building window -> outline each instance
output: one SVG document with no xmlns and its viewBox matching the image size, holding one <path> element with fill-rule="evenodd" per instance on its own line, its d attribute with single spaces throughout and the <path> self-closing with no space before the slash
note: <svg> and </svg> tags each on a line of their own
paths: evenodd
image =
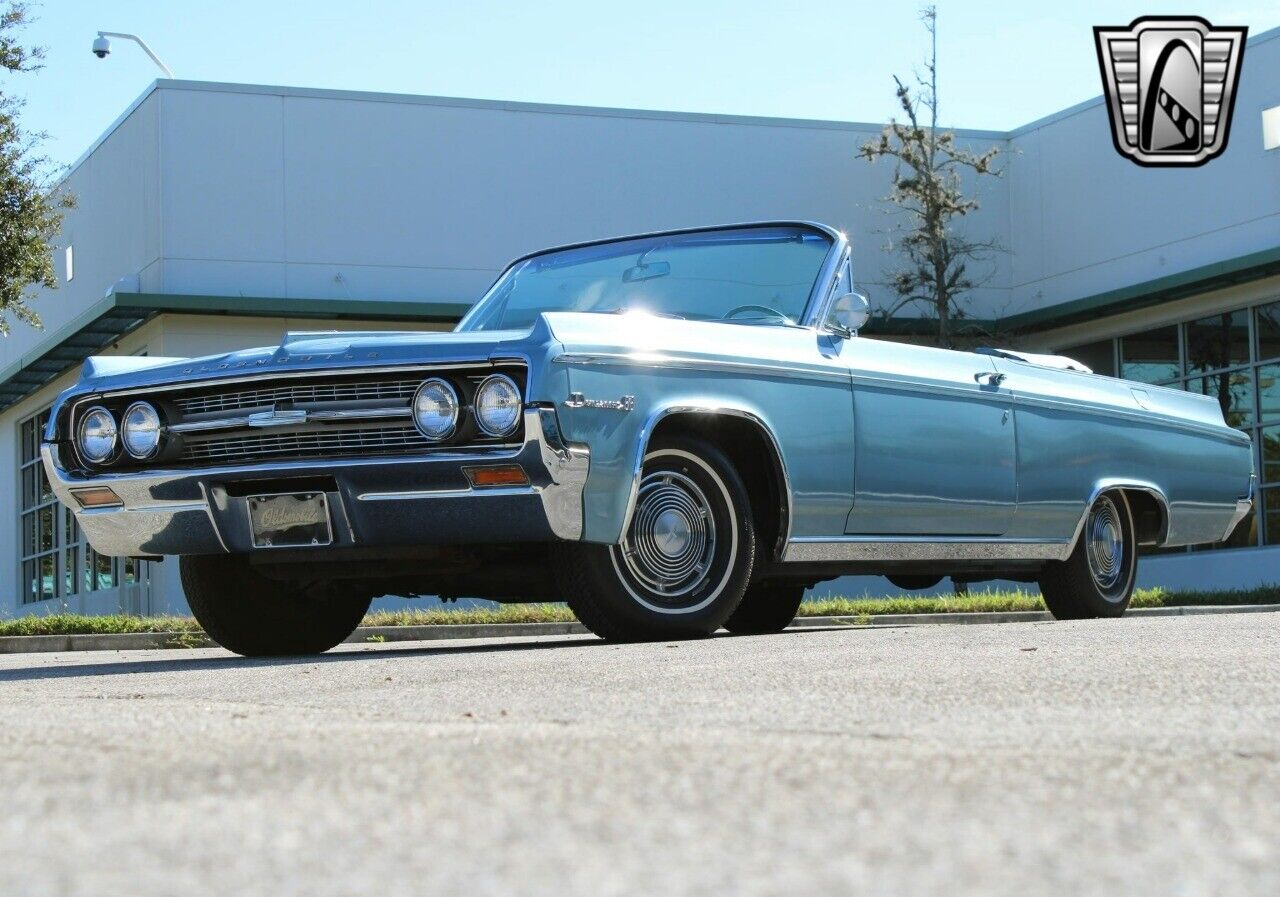
<svg viewBox="0 0 1280 897">
<path fill-rule="evenodd" d="M 66 282 L 71 282 L 74 277 L 74 249 L 72 245 L 68 245 L 64 251 L 64 262 L 65 278 Z"/>
<path fill-rule="evenodd" d="M 19 564 L 21 579 L 20 601 L 24 604 L 70 596 L 99 589 L 112 588 L 118 584 L 120 564 L 115 559 L 97 554 L 84 539 L 73 514 L 58 501 L 52 492 L 40 456 L 40 439 L 49 414 L 47 409 L 19 423 L 19 529 L 20 533 Z"/>
<path fill-rule="evenodd" d="M 1280 545 L 1280 488 L 1273 487 L 1261 491 L 1261 506 L 1264 519 L 1264 530 L 1265 544 L 1272 545 Z"/>
<path fill-rule="evenodd" d="M 1114 340 L 1106 340 L 1082 345 L 1063 350 L 1063 354 L 1089 367 L 1094 373 L 1109 376 L 1116 376 L 1116 366 L 1115 355 L 1116 349 Z"/>
<path fill-rule="evenodd" d="M 1264 150 L 1272 150 L 1280 148 L 1280 106 L 1275 106 L 1262 111 L 1262 126 L 1264 145 Z"/>
<path fill-rule="evenodd" d="M 1122 338 L 1120 342 L 1121 376 L 1126 379 L 1155 384 L 1171 382 L 1181 375 L 1179 332 L 1177 326 L 1169 326 Z"/>
<path fill-rule="evenodd" d="M 1064 351 L 1103 373 L 1109 345 L 1119 363 L 1120 376 L 1127 379 L 1183 389 L 1216 398 L 1229 425 L 1250 434 L 1256 450 L 1255 463 L 1261 489 L 1254 511 L 1240 524 L 1226 544 L 1201 547 L 1245 547 L 1263 544 L 1280 544 L 1280 300 L 1209 316 Z"/>
</svg>

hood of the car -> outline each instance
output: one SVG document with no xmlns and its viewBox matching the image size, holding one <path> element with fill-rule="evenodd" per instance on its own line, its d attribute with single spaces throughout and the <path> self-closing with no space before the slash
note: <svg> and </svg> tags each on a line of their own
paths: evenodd
<svg viewBox="0 0 1280 897">
<path fill-rule="evenodd" d="M 257 373 L 344 368 L 377 367 L 401 364 L 426 364 L 482 360 L 497 356 L 516 354 L 529 345 L 531 330 L 481 332 L 381 331 L 340 332 L 289 332 L 278 345 L 192 358 L 109 356 L 92 357 L 85 362 L 79 384 L 80 388 L 117 389 L 164 383 L 208 380 Z"/>
</svg>

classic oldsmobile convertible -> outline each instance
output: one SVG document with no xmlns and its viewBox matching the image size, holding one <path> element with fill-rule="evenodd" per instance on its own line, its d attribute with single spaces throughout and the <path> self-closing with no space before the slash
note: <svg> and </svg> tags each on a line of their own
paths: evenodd
<svg viewBox="0 0 1280 897">
<path fill-rule="evenodd" d="M 1056 618 L 1118 617 L 1131 600 L 1138 545 L 1173 546 L 1225 540 L 1252 505 L 1254 477 L 1248 437 L 1228 427 L 1212 398 L 1095 375 L 1068 359 L 998 350 L 950 351 L 856 337 L 867 316 L 867 301 L 854 291 L 848 242 L 835 230 L 808 223 L 769 223 L 677 231 L 559 248 L 526 256 L 508 267 L 452 333 L 299 333 L 275 346 L 198 359 L 95 357 L 58 401 L 44 437 L 43 458 L 52 484 L 99 553 L 123 556 L 177 555 L 190 608 L 212 638 L 242 655 L 306 653 L 326 650 L 352 633 L 375 594 L 480 596 L 510 603 L 565 599 L 585 625 L 605 639 L 631 640 L 777 631 L 791 622 L 806 587 L 843 574 L 881 573 L 903 588 L 995 578 L 1036 582 Z"/>
</svg>

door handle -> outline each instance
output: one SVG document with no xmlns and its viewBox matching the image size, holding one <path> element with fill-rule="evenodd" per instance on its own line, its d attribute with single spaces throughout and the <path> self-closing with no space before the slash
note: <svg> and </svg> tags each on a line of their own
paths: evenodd
<svg viewBox="0 0 1280 897">
<path fill-rule="evenodd" d="M 1000 386 L 1007 377 L 1004 373 L 988 371 L 975 373 L 974 377 L 975 381 L 981 385 L 996 387 Z"/>
</svg>

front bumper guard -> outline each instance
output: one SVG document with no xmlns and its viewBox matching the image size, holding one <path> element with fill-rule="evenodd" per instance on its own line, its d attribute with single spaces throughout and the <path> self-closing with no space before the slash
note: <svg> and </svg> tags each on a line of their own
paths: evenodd
<svg viewBox="0 0 1280 897">
<path fill-rule="evenodd" d="M 590 462 L 589 449 L 564 442 L 553 406 L 528 405 L 524 413 L 524 443 L 518 447 L 462 449 L 416 456 L 270 462 L 230 467 L 155 470 L 82 476 L 61 468 L 54 444 L 42 444 L 42 457 L 54 493 L 72 511 L 94 550 L 110 556 L 146 556 L 232 553 L 268 550 L 253 548 L 246 498 L 256 490 L 277 491 L 290 480 L 332 482 L 325 490 L 332 511 L 333 547 L 581 540 L 583 530 L 583 493 Z M 518 463 L 531 480 L 527 486 L 472 488 L 462 468 L 489 463 Z M 94 486 L 107 486 L 121 498 L 121 506 L 82 509 L 71 491 Z"/>
</svg>

